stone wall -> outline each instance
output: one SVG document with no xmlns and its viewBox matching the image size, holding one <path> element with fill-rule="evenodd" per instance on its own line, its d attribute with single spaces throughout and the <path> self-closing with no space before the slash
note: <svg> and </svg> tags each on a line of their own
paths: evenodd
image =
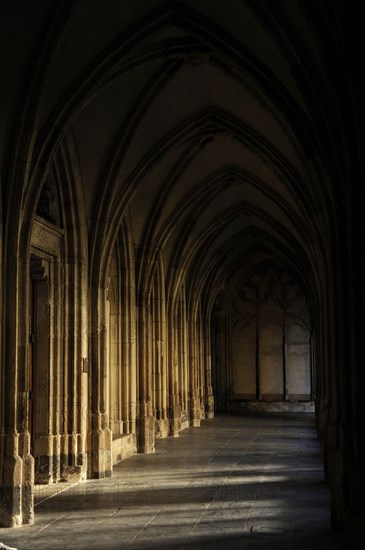
<svg viewBox="0 0 365 550">
<path fill-rule="evenodd" d="M 231 315 L 226 317 L 225 338 L 217 341 L 221 363 L 217 369 L 222 367 L 222 361 L 227 361 L 223 368 L 232 374 L 223 391 L 227 399 L 240 401 L 244 400 L 283 401 L 287 400 L 298 401 L 308 401 L 313 399 L 311 353 L 311 328 L 307 302 L 303 291 L 298 283 L 289 275 L 278 268 L 266 267 L 246 280 L 243 285 L 236 289 L 231 299 Z M 225 348 L 231 348 L 229 355 Z"/>
</svg>

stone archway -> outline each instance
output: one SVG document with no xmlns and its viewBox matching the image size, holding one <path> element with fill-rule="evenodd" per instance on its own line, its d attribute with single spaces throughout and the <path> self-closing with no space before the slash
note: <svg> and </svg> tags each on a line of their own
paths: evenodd
<svg viewBox="0 0 365 550">
<path fill-rule="evenodd" d="M 215 345 L 217 393 L 219 402 L 226 401 L 224 407 L 231 408 L 248 401 L 293 402 L 308 402 L 313 400 L 313 368 L 312 331 L 308 303 L 302 287 L 293 277 L 278 267 L 267 266 L 243 281 L 226 303 L 226 308 L 218 314 L 218 308 L 215 312 Z"/>
</svg>

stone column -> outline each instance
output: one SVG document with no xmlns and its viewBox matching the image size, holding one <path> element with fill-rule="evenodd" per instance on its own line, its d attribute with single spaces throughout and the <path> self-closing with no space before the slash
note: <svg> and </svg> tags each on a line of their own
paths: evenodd
<svg viewBox="0 0 365 550">
<path fill-rule="evenodd" d="M 214 398 L 212 382 L 211 363 L 211 328 L 209 322 L 205 322 L 204 348 L 204 358 L 205 380 L 205 413 L 207 418 L 214 418 Z"/>
<path fill-rule="evenodd" d="M 155 420 L 152 409 L 151 382 L 151 378 L 152 374 L 151 369 L 151 348 L 150 325 L 150 297 L 147 292 L 141 291 L 139 295 L 138 308 L 139 342 L 139 396 L 138 419 L 138 451 L 145 453 L 152 453 L 155 449 Z"/>
<path fill-rule="evenodd" d="M 182 417 L 181 404 L 179 394 L 179 380 L 177 364 L 178 364 L 178 337 L 176 329 L 176 316 L 174 311 L 170 313 L 168 321 L 168 354 L 169 376 L 169 410 L 170 432 L 174 437 L 178 437 L 182 426 Z"/>
<path fill-rule="evenodd" d="M 190 424 L 195 427 L 199 427 L 201 420 L 200 397 L 198 362 L 198 352 L 199 354 L 197 335 L 196 316 L 193 316 L 193 319 L 188 322 L 189 338 L 189 352 L 190 374 Z"/>
<path fill-rule="evenodd" d="M 112 435 L 109 425 L 109 421 L 106 409 L 107 375 L 106 377 L 107 361 L 107 354 L 106 350 L 107 342 L 107 334 L 105 318 L 105 305 L 106 297 L 104 287 L 96 291 L 97 296 L 93 296 L 95 305 L 92 309 L 92 325 L 93 329 L 91 333 L 92 351 L 92 357 L 91 374 L 92 378 L 91 389 L 91 412 L 89 440 L 89 452 L 90 456 L 89 467 L 89 477 L 94 478 L 99 478 L 110 477 L 112 474 Z"/>
<path fill-rule="evenodd" d="M 155 432 L 157 437 L 166 437 L 169 433 L 169 424 L 167 416 L 167 399 L 166 376 L 166 325 L 164 292 L 161 286 L 160 277 L 157 278 L 153 295 L 154 296 L 153 313 L 154 333 L 153 352 L 154 356 L 155 396 L 155 405 L 156 415 Z"/>
<path fill-rule="evenodd" d="M 7 288 L 6 296 L 7 304 L 6 312 L 5 353 L 6 360 L 4 369 L 1 400 L 2 406 L 2 417 L 0 441 L 0 486 L 1 490 L 0 507 L 0 525 L 4 527 L 13 527 L 25 524 L 32 524 L 34 520 L 34 499 L 33 495 L 34 477 L 34 460 L 30 453 L 30 440 L 28 428 L 29 400 L 29 393 L 27 389 L 27 360 L 28 292 L 29 264 L 27 260 L 23 262 L 19 259 L 12 261 L 9 257 L 7 279 L 10 283 Z M 14 284 L 14 275 L 19 270 L 22 276 L 18 284 L 16 274 Z M 18 304 L 18 309 L 13 305 Z"/>
</svg>

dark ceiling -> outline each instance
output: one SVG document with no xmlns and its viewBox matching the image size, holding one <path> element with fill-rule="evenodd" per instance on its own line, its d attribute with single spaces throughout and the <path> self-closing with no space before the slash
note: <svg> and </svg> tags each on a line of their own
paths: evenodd
<svg viewBox="0 0 365 550">
<path fill-rule="evenodd" d="M 107 260 L 123 220 L 128 220 L 130 236 L 137 250 L 149 250 L 149 265 L 140 262 L 139 282 L 149 285 L 157 257 L 161 254 L 168 281 L 177 270 L 184 274 L 185 285 L 201 289 L 208 285 L 213 296 L 228 284 L 236 286 L 243 277 L 268 262 L 278 264 L 306 283 L 313 296 L 328 265 L 333 245 L 333 231 L 342 194 L 341 179 L 352 153 L 348 133 L 356 121 L 351 94 L 351 65 L 348 58 L 356 46 L 346 28 L 348 15 L 342 2 L 235 0 L 192 0 L 183 2 L 100 0 L 80 0 L 72 2 L 22 1 L 8 2 L 0 21 L 1 50 L 8 53 L 2 60 L 1 104 L 3 176 L 8 197 L 20 175 L 26 183 L 17 199 L 22 208 L 35 210 L 42 182 L 59 150 L 64 146 L 73 151 L 73 169 L 84 196 L 83 208 L 87 220 L 91 257 Z M 12 160 L 15 156 L 23 161 L 23 174 L 13 170 Z M 350 23 L 357 19 L 353 10 Z"/>
</svg>

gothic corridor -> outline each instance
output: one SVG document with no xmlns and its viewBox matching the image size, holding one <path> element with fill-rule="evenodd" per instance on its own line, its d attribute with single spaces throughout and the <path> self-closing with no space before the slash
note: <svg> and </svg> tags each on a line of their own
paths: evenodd
<svg viewBox="0 0 365 550">
<path fill-rule="evenodd" d="M 361 413 L 365 355 L 365 254 L 362 58 L 365 16 L 363 4 L 356 0 L 133 0 L 16 0 L 0 2 L 0 312 L 0 479 L 0 541 L 24 548 L 46 548 L 53 536 L 63 537 L 64 548 L 125 547 L 262 548 L 336 549 L 341 539 L 349 549 L 365 548 L 365 453 Z M 297 490 L 295 503 L 281 494 Z M 98 498 L 83 498 L 95 489 Z"/>
</svg>

